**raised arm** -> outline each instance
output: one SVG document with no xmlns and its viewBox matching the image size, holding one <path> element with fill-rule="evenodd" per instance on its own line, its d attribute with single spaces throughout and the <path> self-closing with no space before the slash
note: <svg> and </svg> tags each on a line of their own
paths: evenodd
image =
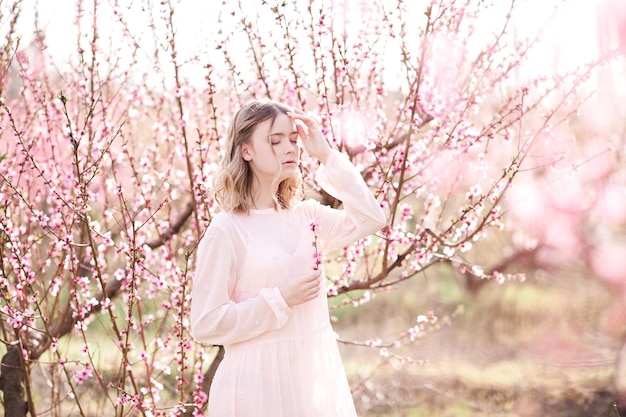
<svg viewBox="0 0 626 417">
<path fill-rule="evenodd" d="M 328 157 L 325 164 L 320 167 L 317 174 L 317 181 L 324 190 L 343 203 L 343 210 L 338 210 L 316 203 L 312 204 L 309 202 L 312 217 L 320 224 L 319 233 L 323 251 L 328 252 L 352 243 L 378 231 L 386 225 L 386 218 L 379 204 L 373 196 L 356 167 L 348 160 L 346 156 L 337 151 L 332 151 Z"/>
<path fill-rule="evenodd" d="M 320 224 L 319 234 L 322 241 L 322 250 L 326 252 L 350 244 L 379 230 L 386 225 L 386 218 L 383 211 L 356 168 L 343 154 L 331 149 L 314 119 L 303 111 L 296 110 L 288 114 L 295 123 L 302 143 L 307 152 L 322 163 L 317 176 L 318 184 L 332 196 L 342 201 L 345 210 L 336 210 L 317 204 L 309 205 L 311 218 Z"/>
</svg>

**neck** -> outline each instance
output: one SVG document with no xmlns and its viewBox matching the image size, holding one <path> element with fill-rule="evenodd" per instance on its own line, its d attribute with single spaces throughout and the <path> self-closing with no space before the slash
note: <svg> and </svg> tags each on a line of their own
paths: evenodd
<svg viewBox="0 0 626 417">
<path fill-rule="evenodd" d="M 258 182 L 254 182 L 252 187 L 251 198 L 251 206 L 255 209 L 261 209 L 274 208 L 277 204 L 275 196 L 278 188 L 270 184 L 263 184 Z"/>
</svg>

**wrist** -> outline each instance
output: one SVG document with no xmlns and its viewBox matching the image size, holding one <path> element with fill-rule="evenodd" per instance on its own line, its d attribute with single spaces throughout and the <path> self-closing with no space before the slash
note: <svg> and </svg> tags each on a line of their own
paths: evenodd
<svg viewBox="0 0 626 417">
<path fill-rule="evenodd" d="M 318 157 L 318 159 L 321 163 L 325 165 L 332 152 L 331 148 L 330 150 L 329 148 L 328 151 Z"/>
</svg>

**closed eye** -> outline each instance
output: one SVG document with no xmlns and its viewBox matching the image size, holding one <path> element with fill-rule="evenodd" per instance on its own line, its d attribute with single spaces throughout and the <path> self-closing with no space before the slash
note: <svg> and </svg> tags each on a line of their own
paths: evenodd
<svg viewBox="0 0 626 417">
<path fill-rule="evenodd" d="M 287 136 L 287 135 L 286 135 L 282 133 L 273 133 L 275 134 L 270 134 L 270 141 L 271 145 L 277 145 L 281 143 L 283 137 Z M 289 140 L 292 143 L 297 143 L 298 139 L 298 135 L 299 135 L 297 131 L 293 131 L 295 132 L 292 132 L 288 135 Z"/>
</svg>

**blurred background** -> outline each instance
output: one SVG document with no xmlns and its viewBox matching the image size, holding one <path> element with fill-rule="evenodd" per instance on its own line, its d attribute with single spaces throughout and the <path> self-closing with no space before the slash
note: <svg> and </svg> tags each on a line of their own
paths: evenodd
<svg viewBox="0 0 626 417">
<path fill-rule="evenodd" d="M 153 357 L 169 354 L 160 374 L 141 381 L 159 381 L 162 399 L 148 415 L 168 415 L 180 397 L 171 373 L 178 376 L 173 358 L 181 359 L 161 341 L 184 337 L 186 323 L 160 311 L 176 302 L 194 264 L 186 254 L 216 208 L 207 192 L 220 151 L 219 144 L 232 111 L 249 97 L 273 97 L 316 113 L 333 145 L 351 156 L 377 194 L 390 218 L 389 231 L 326 259 L 331 315 L 360 416 L 626 416 L 626 166 L 623 160 L 626 141 L 626 1 L 618 0 L 415 1 L 352 0 L 314 1 L 30 1 L 0 1 L 0 34 L 6 41 L 2 58 L 2 127 L 0 167 L 3 173 L 3 238 L 6 242 L 29 241 L 30 249 L 41 256 L 48 248 L 18 232 L 12 241 L 9 224 L 49 238 L 46 229 L 19 215 L 26 201 L 36 207 L 43 199 L 34 190 L 50 184 L 20 182 L 16 167 L 48 163 L 59 168 L 68 157 L 44 152 L 23 158 L 15 120 L 34 144 L 46 127 L 38 118 L 55 98 L 65 94 L 71 119 L 88 125 L 89 93 L 104 102 L 97 126 L 120 126 L 122 145 L 112 139 L 105 161 L 143 161 L 135 173 L 104 166 L 94 176 L 100 185 L 88 199 L 98 230 L 123 230 L 111 238 L 120 254 L 130 233 L 105 213 L 116 195 L 124 195 L 129 203 L 149 207 L 150 198 L 166 195 L 174 210 L 163 217 L 159 208 L 137 217 L 159 229 L 170 224 L 187 196 L 195 202 L 191 219 L 175 230 L 172 248 L 143 253 L 154 277 L 137 283 L 138 299 L 124 283 L 117 306 L 130 317 L 141 316 L 129 300 L 140 300 L 155 322 Z M 46 415 L 95 415 L 93 411 L 59 406 L 96 389 L 90 379 L 70 394 L 53 365 L 68 357 L 113 384 L 123 364 L 140 376 L 145 371 L 112 341 L 99 340 L 119 318 L 99 318 L 62 335 L 58 350 L 32 359 L 32 390 L 43 405 L 48 387 L 60 385 Z M 11 319 L 29 303 L 15 304 L 13 289 L 3 292 L 4 351 L 26 336 L 14 336 Z M 216 352 L 192 344 L 190 368 L 197 388 Z M 67 137 L 66 120 L 57 108 L 57 122 L 47 130 L 52 150 Z M 6 261 L 2 269 L 7 288 L 17 288 L 20 280 Z M 40 270 L 41 293 L 51 292 L 52 274 Z M 362 289 L 350 283 L 371 280 L 379 270 L 384 277 Z M 315 167 L 305 162 L 303 169 L 312 189 Z M 50 319 L 57 318 L 60 299 L 50 302 Z M 111 265 L 121 262 L 110 250 L 103 255 Z M 400 259 L 415 242 L 421 248 Z M 161 234 L 145 231 L 146 242 Z M 74 302 L 87 305 L 93 294 Z M 124 171 L 136 180 L 121 181 Z M 42 204 L 42 212 L 60 210 Z M 37 108 L 32 97 L 45 97 Z M 59 183 L 83 184 L 74 178 Z M 169 184 L 161 188 L 152 176 Z M 85 361 L 85 351 L 98 352 Z M 397 166 L 406 157 L 410 166 Z"/>
</svg>

